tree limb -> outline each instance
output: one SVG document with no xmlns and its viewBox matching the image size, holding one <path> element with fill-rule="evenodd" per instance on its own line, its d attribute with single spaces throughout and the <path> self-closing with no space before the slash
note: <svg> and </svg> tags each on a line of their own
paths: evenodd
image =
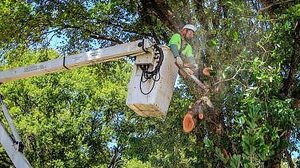
<svg viewBox="0 0 300 168">
<path fill-rule="evenodd" d="M 240 71 L 244 71 L 249 69 L 243 69 L 239 68 L 234 75 L 230 78 L 225 79 L 217 82 L 212 85 L 214 86 L 220 83 L 225 82 L 232 80 L 234 80 L 237 75 L 238 75 Z"/>
<path fill-rule="evenodd" d="M 194 0 L 195 5 L 196 9 L 196 13 L 199 13 L 196 15 L 198 19 L 203 26 L 205 30 L 208 30 L 208 24 L 207 17 L 204 11 L 203 0 Z"/>
<path fill-rule="evenodd" d="M 299 35 L 300 29 L 300 19 L 298 19 L 295 30 L 294 31 L 294 40 L 293 53 L 291 57 L 290 66 L 288 76 L 286 80 L 284 82 L 284 86 L 283 84 L 282 90 L 285 95 L 286 96 L 290 96 L 292 92 L 293 87 L 295 84 L 295 80 L 296 74 L 298 70 L 298 65 L 300 54 L 300 33 Z"/>
<path fill-rule="evenodd" d="M 259 11 L 261 11 L 268 10 L 268 9 L 273 7 L 277 5 L 279 5 L 290 2 L 294 2 L 294 0 L 289 0 L 281 2 L 277 2 L 273 3 L 268 1 L 269 0 L 265 0 L 261 1 L 266 5 L 269 5 L 265 7 L 260 9 Z"/>
<path fill-rule="evenodd" d="M 183 23 L 178 20 L 178 18 L 172 10 L 165 0 L 141 0 L 142 7 L 142 11 L 141 12 L 145 14 L 146 13 L 150 15 L 154 15 L 153 14 L 158 18 L 168 27 L 173 31 L 175 32 L 179 31 Z"/>
<path fill-rule="evenodd" d="M 91 30 L 77 26 L 66 24 L 62 26 L 65 28 L 69 28 L 81 30 L 85 31 L 89 33 L 90 33 L 90 37 L 95 39 L 104 40 L 110 41 L 115 43 L 120 44 L 124 43 L 124 42 L 116 38 L 111 37 L 99 34 L 99 33 L 91 31 Z"/>
<path fill-rule="evenodd" d="M 295 168 L 295 166 L 291 157 L 291 154 L 287 151 L 289 150 L 285 150 L 285 156 L 287 157 L 289 168 Z"/>
</svg>

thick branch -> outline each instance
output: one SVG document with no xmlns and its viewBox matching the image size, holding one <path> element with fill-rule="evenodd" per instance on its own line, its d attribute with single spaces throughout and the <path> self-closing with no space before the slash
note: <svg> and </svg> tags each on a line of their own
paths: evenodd
<svg viewBox="0 0 300 168">
<path fill-rule="evenodd" d="M 158 18 L 168 27 L 173 31 L 179 31 L 182 25 L 182 22 L 179 21 L 178 18 L 172 10 L 165 0 L 141 0 L 142 8 L 143 8 L 141 12 L 145 15 L 147 14 L 151 15 L 155 14 L 154 15 Z"/>
<path fill-rule="evenodd" d="M 273 3 L 267 0 L 263 0 L 262 2 L 265 6 L 265 7 L 260 9 L 260 11 L 267 10 L 269 10 L 270 8 L 274 8 L 272 7 L 285 3 L 292 2 L 295 0 L 288 0 L 286 1 Z"/>
<path fill-rule="evenodd" d="M 91 31 L 92 30 L 87 29 L 77 26 L 66 24 L 62 27 L 67 28 L 69 28 L 81 30 L 85 31 L 89 33 L 90 33 L 90 37 L 93 38 L 101 40 L 105 40 L 113 42 L 118 44 L 122 44 L 124 42 L 120 40 L 115 38 L 99 34 L 99 33 Z"/>
<path fill-rule="evenodd" d="M 169 23 L 167 24 L 175 28 L 177 31 L 180 30 L 183 24 L 183 23 L 178 20 L 178 16 L 175 15 L 175 14 L 165 0 L 153 0 L 154 4 L 155 10 L 161 20 L 164 20 Z"/>
<path fill-rule="evenodd" d="M 217 10 L 213 18 L 213 24 L 215 29 L 217 29 L 220 23 L 220 19 L 222 18 L 222 11 L 223 5 L 221 0 L 219 0 L 217 3 Z"/>
<path fill-rule="evenodd" d="M 298 68 L 298 64 L 300 55 L 300 33 L 299 35 L 300 29 L 300 19 L 298 19 L 296 28 L 294 32 L 294 40 L 293 53 L 291 57 L 290 67 L 289 69 L 289 73 L 287 78 L 284 83 L 283 88 L 283 93 L 286 95 L 284 96 L 289 96 L 291 93 L 293 88 L 292 88 L 295 84 L 295 79 Z"/>
<path fill-rule="evenodd" d="M 198 19 L 203 26 L 205 30 L 208 30 L 208 24 L 207 17 L 204 11 L 203 0 L 194 0 L 194 1 L 196 8 L 196 13 L 199 13 L 196 15 Z"/>
<path fill-rule="evenodd" d="M 121 146 L 117 146 L 119 147 L 115 147 L 112 152 L 112 156 L 108 167 L 109 168 L 119 167 L 121 159 L 120 157 L 122 152 L 124 148 Z"/>
<path fill-rule="evenodd" d="M 295 166 L 292 159 L 291 155 L 288 151 L 287 149 L 285 152 L 285 155 L 288 161 L 289 168 L 295 168 Z"/>
<path fill-rule="evenodd" d="M 122 41 L 121 40 L 106 36 L 98 34 L 91 34 L 90 37 L 95 39 L 104 40 L 110 41 L 118 44 L 122 44 L 124 42 Z"/>
<path fill-rule="evenodd" d="M 270 18 L 275 19 L 276 15 L 275 17 L 275 10 L 281 7 L 280 6 L 280 5 L 291 2 L 295 2 L 295 0 L 291 0 L 281 1 L 276 2 L 268 0 L 263 0 L 261 1 L 264 7 L 265 8 L 261 8 L 260 11 L 264 11 L 267 10 L 269 14 Z"/>
</svg>

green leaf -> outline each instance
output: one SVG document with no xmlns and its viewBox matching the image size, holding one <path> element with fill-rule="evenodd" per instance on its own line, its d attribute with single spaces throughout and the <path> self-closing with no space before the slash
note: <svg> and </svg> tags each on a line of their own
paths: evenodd
<svg viewBox="0 0 300 168">
<path fill-rule="evenodd" d="M 239 155 L 233 155 L 230 161 L 230 167 L 233 168 L 240 168 L 241 164 L 241 156 Z"/>
</svg>

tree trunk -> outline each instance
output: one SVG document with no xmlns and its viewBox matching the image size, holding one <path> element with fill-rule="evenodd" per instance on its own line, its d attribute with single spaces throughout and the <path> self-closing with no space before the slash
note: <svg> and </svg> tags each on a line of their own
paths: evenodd
<svg viewBox="0 0 300 168">
<path fill-rule="evenodd" d="M 163 0 L 141 0 L 142 7 L 141 14 L 144 15 L 153 15 L 153 14 L 158 18 L 159 18 L 161 22 L 162 22 L 169 28 L 173 31 L 176 32 L 178 32 L 183 24 L 183 22 L 179 19 L 180 17 L 175 14 L 172 10 L 170 6 L 168 5 L 167 1 Z"/>
<path fill-rule="evenodd" d="M 295 166 L 292 159 L 291 155 L 287 149 L 285 152 L 285 155 L 288 161 L 289 168 L 295 168 Z"/>
<path fill-rule="evenodd" d="M 294 34 L 294 41 L 293 52 L 290 63 L 289 72 L 287 79 L 285 81 L 282 89 L 285 96 L 291 96 L 291 94 L 295 88 L 295 82 L 296 74 L 298 70 L 299 59 L 300 55 L 300 19 L 298 19 L 296 28 Z"/>
</svg>

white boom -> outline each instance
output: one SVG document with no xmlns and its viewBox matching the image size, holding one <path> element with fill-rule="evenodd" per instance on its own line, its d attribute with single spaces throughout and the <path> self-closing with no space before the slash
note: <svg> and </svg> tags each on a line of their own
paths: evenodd
<svg viewBox="0 0 300 168">
<path fill-rule="evenodd" d="M 17 68 L 10 70 L 0 72 L 0 84 L 20 79 L 52 73 L 60 71 L 74 68 L 103 62 L 115 60 L 129 55 L 133 56 L 137 56 L 143 54 L 152 47 L 152 43 L 146 39 L 145 40 L 141 40 L 133 42 L 123 44 L 110 47 L 73 55 L 66 57 L 57 58 L 57 59 L 44 62 L 24 67 Z"/>
<path fill-rule="evenodd" d="M 43 62 L 32 65 L 27 66 L 4 71 L 0 71 L 0 84 L 1 84 L 20 79 L 52 73 L 84 66 L 98 63 L 103 62 L 115 60 L 127 56 L 138 56 L 146 53 L 147 52 L 151 52 L 153 45 L 148 39 L 137 41 L 105 48 L 78 54 L 73 55 L 66 57 L 56 58 L 58 59 Z M 22 146 L 21 140 L 18 134 L 4 102 L 0 97 L 0 102 L 2 105 L 2 110 L 5 117 L 10 127 L 14 137 L 14 139 L 12 138 L 2 123 L 0 121 L 0 141 L 9 157 L 17 168 L 30 168 L 31 166 L 22 152 L 22 148 L 20 151 L 20 142 Z"/>
<path fill-rule="evenodd" d="M 4 71 L 0 71 L 0 85 L 12 81 L 61 71 L 98 63 L 115 60 L 127 56 L 135 56 L 136 58 L 131 79 L 129 83 L 126 103 L 133 111 L 142 116 L 148 116 L 161 117 L 166 116 L 172 96 L 178 69 L 174 63 L 175 60 L 169 48 L 164 46 L 158 46 L 145 39 L 101 49 L 97 50 L 55 59 L 27 66 Z M 14 137 L 13 140 L 0 121 L 0 141 L 12 161 L 17 168 L 30 168 L 31 166 L 25 157 L 22 152 L 23 147 L 20 136 L 18 134 L 14 126 L 6 106 L 2 100 L 1 101 L 4 115 L 8 122 Z"/>
<path fill-rule="evenodd" d="M 8 133 L 2 123 L 0 121 L 0 139 L 1 143 L 5 150 L 8 155 L 15 166 L 17 168 L 31 168 L 31 166 L 27 159 L 26 158 L 23 153 L 17 150 L 16 149 L 16 145 L 12 139 L 10 137 Z"/>
<path fill-rule="evenodd" d="M 31 168 L 31 166 L 30 164 L 22 152 L 23 152 L 23 145 L 21 141 L 21 139 L 14 125 L 11 117 L 8 111 L 8 109 L 6 105 L 3 101 L 1 97 L 0 98 L 0 102 L 2 106 L 2 110 L 5 117 L 13 134 L 14 140 L 7 131 L 3 124 L 0 121 L 0 141 L 4 148 L 6 152 L 15 166 L 17 168 Z"/>
</svg>

